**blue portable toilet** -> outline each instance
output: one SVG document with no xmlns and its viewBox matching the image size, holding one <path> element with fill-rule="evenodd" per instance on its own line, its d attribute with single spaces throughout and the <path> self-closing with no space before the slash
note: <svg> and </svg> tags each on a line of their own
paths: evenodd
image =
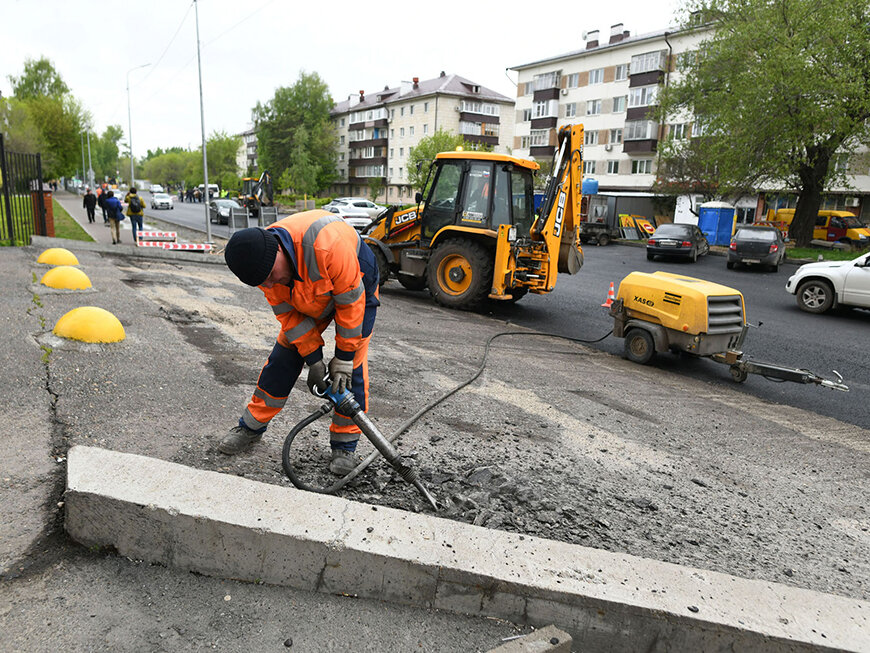
<svg viewBox="0 0 870 653">
<path fill-rule="evenodd" d="M 736 220 L 736 210 L 734 206 L 723 202 L 707 202 L 700 205 L 699 212 L 698 226 L 702 231 L 710 245 L 729 245 L 735 228 Z"/>
</svg>

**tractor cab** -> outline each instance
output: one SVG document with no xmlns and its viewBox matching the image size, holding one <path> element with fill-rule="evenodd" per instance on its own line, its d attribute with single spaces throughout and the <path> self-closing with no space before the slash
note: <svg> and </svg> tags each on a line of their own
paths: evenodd
<svg viewBox="0 0 870 653">
<path fill-rule="evenodd" d="M 534 219 L 533 171 L 539 167 L 536 163 L 500 154 L 469 152 L 446 152 L 438 154 L 434 163 L 433 181 L 421 215 L 421 244 L 428 246 L 444 228 L 459 227 L 464 231 L 486 231 L 492 237 L 502 224 L 516 227 L 519 234 L 528 235 Z"/>
</svg>

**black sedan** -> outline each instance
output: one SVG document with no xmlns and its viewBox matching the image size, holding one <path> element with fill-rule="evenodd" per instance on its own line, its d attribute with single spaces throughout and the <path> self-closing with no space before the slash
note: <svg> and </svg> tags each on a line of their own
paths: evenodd
<svg viewBox="0 0 870 653">
<path fill-rule="evenodd" d="M 242 207 L 236 200 L 223 198 L 212 200 L 209 204 L 209 218 L 212 223 L 225 224 L 229 224 L 230 213 L 232 208 L 241 209 Z"/>
<path fill-rule="evenodd" d="M 786 256 L 785 245 L 781 231 L 774 227 L 742 227 L 737 230 L 730 243 L 726 267 L 732 270 L 737 264 L 762 265 L 775 272 Z"/>
<path fill-rule="evenodd" d="M 663 224 L 657 228 L 647 242 L 647 259 L 651 261 L 658 255 L 662 256 L 687 258 L 694 262 L 701 256 L 706 255 L 709 251 L 709 244 L 703 233 L 696 225 L 686 224 Z"/>
</svg>

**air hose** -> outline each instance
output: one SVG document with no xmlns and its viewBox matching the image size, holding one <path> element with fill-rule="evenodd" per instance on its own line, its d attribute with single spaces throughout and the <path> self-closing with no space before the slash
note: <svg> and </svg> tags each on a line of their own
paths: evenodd
<svg viewBox="0 0 870 653">
<path fill-rule="evenodd" d="M 285 438 L 282 453 L 282 464 L 286 474 L 295 487 L 304 490 L 324 494 L 334 494 L 364 471 L 382 452 L 378 449 L 383 448 L 389 452 L 391 447 L 385 447 L 383 443 L 390 445 L 424 415 L 451 396 L 477 379 L 485 368 L 491 345 L 497 338 L 509 336 L 546 337 L 584 344 L 593 344 L 601 341 L 611 335 L 612 330 L 599 338 L 592 340 L 586 340 L 557 334 L 522 331 L 505 331 L 494 334 L 487 340 L 481 361 L 475 373 L 469 378 L 430 402 L 411 416 L 390 436 L 384 437 L 380 447 L 376 448 L 349 473 L 331 485 L 320 487 L 306 484 L 299 477 L 293 468 L 290 459 L 290 451 L 294 439 L 304 428 L 334 409 L 333 401 L 326 402 L 294 426 Z M 425 495 L 429 495 L 409 476 L 413 473 L 403 473 L 403 469 L 407 467 L 399 460 L 388 460 L 406 480 L 415 484 Z M 377 446 L 379 442 L 372 441 Z"/>
</svg>

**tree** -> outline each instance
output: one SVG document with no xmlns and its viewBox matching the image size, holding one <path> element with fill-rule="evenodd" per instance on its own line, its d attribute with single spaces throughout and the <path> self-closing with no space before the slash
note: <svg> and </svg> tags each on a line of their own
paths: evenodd
<svg viewBox="0 0 870 653">
<path fill-rule="evenodd" d="M 307 74 L 303 70 L 292 87 L 278 87 L 273 98 L 264 104 L 258 103 L 252 112 L 257 133 L 258 145 L 258 158 L 262 167 L 273 171 L 295 169 L 297 178 L 308 187 L 309 169 L 313 170 L 313 193 L 319 192 L 332 184 L 336 178 L 337 140 L 329 112 L 333 105 L 328 87 L 316 73 Z M 306 155 L 304 164 L 297 164 L 294 158 L 303 151 Z"/>
<path fill-rule="evenodd" d="M 381 193 L 384 187 L 384 181 L 382 177 L 373 177 L 369 180 L 368 184 L 371 200 L 372 202 L 376 202 L 378 197 Z"/>
<path fill-rule="evenodd" d="M 286 172 L 291 188 L 298 194 L 313 195 L 319 190 L 317 178 L 318 172 L 318 166 L 312 159 L 307 149 L 308 137 L 307 130 L 301 126 L 297 131 L 296 145 L 292 153 L 292 163 Z"/>
<path fill-rule="evenodd" d="M 237 157 L 242 141 L 241 137 L 229 135 L 225 132 L 213 132 L 211 136 L 207 141 L 207 155 L 210 180 L 217 180 L 226 176 L 238 178 L 240 170 L 237 161 Z"/>
<path fill-rule="evenodd" d="M 721 195 L 736 194 L 765 185 L 790 188 L 798 193 L 798 204 L 789 234 L 800 247 L 809 243 L 823 190 L 846 183 L 846 171 L 830 164 L 836 157 L 870 141 L 870 7 L 865 0 L 833 0 L 821 4 L 813 0 L 688 0 L 687 10 L 698 9 L 715 30 L 699 45 L 695 57 L 688 58 L 681 67 L 684 76 L 663 90 L 657 117 L 663 121 L 678 114 L 693 116 L 695 136 L 702 126 L 705 145 L 694 149 L 666 148 L 661 157 L 664 183 L 680 179 L 667 175 L 680 170 L 679 159 L 701 153 L 703 163 L 715 174 L 704 181 L 717 187 Z"/>
<path fill-rule="evenodd" d="M 35 123 L 26 104 L 17 98 L 0 99 L 0 126 L 3 126 L 5 146 L 8 150 L 16 152 L 40 152 L 44 150 L 45 146 L 40 129 Z"/>
<path fill-rule="evenodd" d="M 95 177 L 98 181 L 108 177 L 113 177 L 119 169 L 119 143 L 123 137 L 123 129 L 118 125 L 111 125 L 104 130 L 102 135 L 98 136 L 92 135 L 91 140 L 91 147 L 92 163 L 95 173 Z"/>
<path fill-rule="evenodd" d="M 17 78 L 11 75 L 7 76 L 13 88 L 13 95 L 23 100 L 36 99 L 47 96 L 54 97 L 63 97 L 71 91 L 54 67 L 51 61 L 43 56 L 37 60 L 27 58 L 25 61 L 23 74 Z"/>
<path fill-rule="evenodd" d="M 432 162 L 438 153 L 448 151 L 454 151 L 460 146 L 466 149 L 471 149 L 462 135 L 449 133 L 440 128 L 430 136 L 421 139 L 418 144 L 410 149 L 408 161 L 408 179 L 411 186 L 421 191 L 426 196 L 426 184 Z"/>
</svg>

